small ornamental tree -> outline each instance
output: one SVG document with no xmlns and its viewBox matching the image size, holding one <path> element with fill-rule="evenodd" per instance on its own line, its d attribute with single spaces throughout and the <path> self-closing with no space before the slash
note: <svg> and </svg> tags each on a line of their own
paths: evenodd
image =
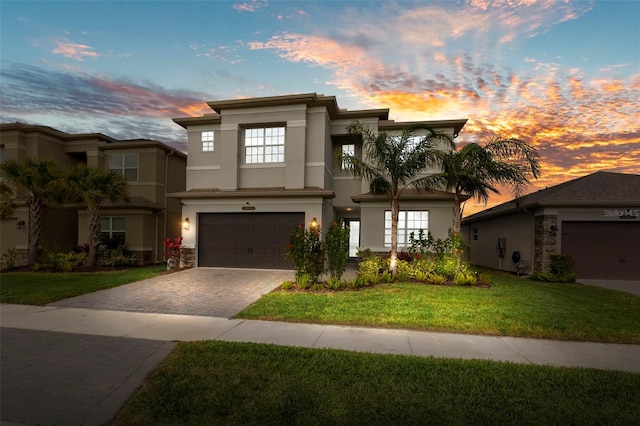
<svg viewBox="0 0 640 426">
<path fill-rule="evenodd" d="M 328 272 L 331 278 L 341 279 L 341 278 L 344 273 L 349 254 L 349 228 L 344 226 L 342 219 L 340 222 L 333 222 L 325 237 L 324 246 L 324 250 L 326 254 Z"/>
<path fill-rule="evenodd" d="M 302 224 L 292 229 L 285 254 L 285 258 L 291 261 L 296 272 L 296 280 L 306 274 L 312 283 L 317 283 L 320 275 L 324 272 L 324 257 L 322 241 L 320 239 L 320 229 L 317 227 L 311 227 L 306 231 Z"/>
</svg>

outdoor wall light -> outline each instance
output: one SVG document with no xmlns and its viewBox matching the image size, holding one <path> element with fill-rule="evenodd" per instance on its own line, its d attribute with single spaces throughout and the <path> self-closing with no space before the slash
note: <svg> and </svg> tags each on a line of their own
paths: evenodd
<svg viewBox="0 0 640 426">
<path fill-rule="evenodd" d="M 551 225 L 550 227 L 549 234 L 552 236 L 556 236 L 558 229 L 559 228 L 555 225 Z"/>
<path fill-rule="evenodd" d="M 25 221 L 18 221 L 16 224 L 16 228 L 17 230 L 21 230 L 23 229 L 25 225 Z"/>
<path fill-rule="evenodd" d="M 189 230 L 190 226 L 189 218 L 185 218 L 183 221 L 183 229 L 185 230 Z"/>
<path fill-rule="evenodd" d="M 318 227 L 318 223 L 316 218 L 314 217 L 311 222 L 310 224 L 311 228 L 316 228 Z"/>
</svg>

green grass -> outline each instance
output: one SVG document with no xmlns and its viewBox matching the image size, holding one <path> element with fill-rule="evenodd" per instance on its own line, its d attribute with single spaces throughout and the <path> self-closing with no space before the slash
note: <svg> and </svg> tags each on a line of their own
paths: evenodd
<svg viewBox="0 0 640 426">
<path fill-rule="evenodd" d="M 54 273 L 26 272 L 16 272 L 2 273 L 0 277 L 0 303 L 39 305 L 45 305 L 60 300 L 149 278 L 159 275 L 167 269 L 164 265 L 145 267 L 131 268 L 121 270 L 94 272 Z"/>
<path fill-rule="evenodd" d="M 640 296 L 585 285 L 532 282 L 506 274 L 494 273 L 494 287 L 486 288 L 433 286 L 410 283 L 385 284 L 357 291 L 311 293 L 307 292 L 276 291 L 264 296 L 252 305 L 238 314 L 238 318 L 333 324 L 357 325 L 493 335 L 502 335 L 569 340 L 626 343 L 640 343 Z"/>
<path fill-rule="evenodd" d="M 337 350 L 297 348 L 245 343 L 197 342 L 179 344 L 161 366 L 151 374 L 147 383 L 124 407 L 114 421 L 113 425 L 153 425 L 258 424 L 262 425 L 387 424 L 411 425 L 426 424 L 509 424 L 536 425 L 540 424 L 621 425 L 640 424 L 640 375 L 609 371 L 524 365 L 475 360 L 471 361 L 357 353 Z"/>
</svg>

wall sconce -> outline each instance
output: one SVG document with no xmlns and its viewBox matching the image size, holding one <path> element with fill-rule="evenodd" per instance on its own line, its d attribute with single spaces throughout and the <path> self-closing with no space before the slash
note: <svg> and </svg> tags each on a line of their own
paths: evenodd
<svg viewBox="0 0 640 426">
<path fill-rule="evenodd" d="M 549 230 L 549 234 L 552 236 L 556 236 L 558 229 L 559 228 L 555 225 L 551 225 Z"/>
<path fill-rule="evenodd" d="M 185 218 L 183 221 L 183 228 L 184 230 L 188 230 L 190 229 L 190 225 L 189 218 Z"/>
<path fill-rule="evenodd" d="M 21 220 L 23 221 L 18 221 L 16 224 L 16 228 L 17 230 L 21 230 L 23 229 L 25 225 L 25 221 Z"/>
<path fill-rule="evenodd" d="M 316 218 L 314 217 L 311 222 L 310 225 L 311 228 L 314 229 L 318 227 L 318 223 Z"/>
</svg>

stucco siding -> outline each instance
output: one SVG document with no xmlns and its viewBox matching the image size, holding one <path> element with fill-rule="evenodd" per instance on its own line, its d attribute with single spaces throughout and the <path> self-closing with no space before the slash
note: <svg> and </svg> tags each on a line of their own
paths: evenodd
<svg viewBox="0 0 640 426">
<path fill-rule="evenodd" d="M 534 234 L 534 215 L 525 213 L 518 213 L 513 215 L 484 220 L 479 222 L 472 223 L 463 227 L 462 232 L 469 245 L 469 260 L 472 264 L 506 271 L 517 272 L 512 257 L 514 251 L 520 252 L 521 260 L 525 262 L 529 268 L 529 273 L 532 269 L 534 260 L 533 246 Z M 506 238 L 506 247 L 503 258 L 498 256 L 497 244 L 498 238 Z M 473 238 L 477 235 L 477 240 Z"/>
</svg>

